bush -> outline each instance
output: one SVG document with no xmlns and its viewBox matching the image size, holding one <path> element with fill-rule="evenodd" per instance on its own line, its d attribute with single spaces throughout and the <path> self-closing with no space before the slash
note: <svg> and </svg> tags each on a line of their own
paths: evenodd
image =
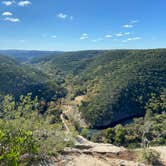
<svg viewBox="0 0 166 166">
<path fill-rule="evenodd" d="M 160 155 L 157 151 L 150 149 L 145 149 L 141 151 L 140 156 L 140 160 L 145 163 L 147 164 L 156 165 L 161 165 L 160 159 Z"/>
<path fill-rule="evenodd" d="M 0 143 L 1 147 L 0 154 L 0 165 L 6 165 L 17 166 L 23 159 L 27 164 L 33 160 L 33 158 L 37 153 L 37 147 L 36 142 L 33 138 L 32 132 L 20 129 L 16 129 L 16 128 L 9 125 L 9 126 L 3 123 L 5 122 L 0 122 L 0 124 L 4 126 L 2 127 L 1 125 L 0 129 Z"/>
<path fill-rule="evenodd" d="M 81 134 L 83 137 L 87 137 L 89 130 L 85 128 L 83 130 L 82 128 Z"/>
</svg>

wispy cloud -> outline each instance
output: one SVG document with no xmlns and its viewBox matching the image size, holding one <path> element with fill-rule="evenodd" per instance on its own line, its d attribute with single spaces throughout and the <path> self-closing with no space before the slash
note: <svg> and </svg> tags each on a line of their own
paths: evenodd
<svg viewBox="0 0 166 166">
<path fill-rule="evenodd" d="M 11 6 L 14 2 L 15 4 L 15 1 L 2 1 L 2 5 L 3 4 L 7 6 Z"/>
<path fill-rule="evenodd" d="M 127 24 L 123 25 L 124 28 L 133 28 L 135 26 L 133 25 L 139 22 L 139 20 L 132 20 Z"/>
<path fill-rule="evenodd" d="M 59 13 L 58 15 L 57 13 L 57 17 L 61 19 L 65 19 L 69 16 L 68 15 L 63 13 Z"/>
<path fill-rule="evenodd" d="M 112 38 L 112 35 L 108 34 L 104 36 L 106 37 L 104 38 Z"/>
<path fill-rule="evenodd" d="M 88 36 L 88 34 L 87 33 L 83 33 L 82 36 Z"/>
<path fill-rule="evenodd" d="M 123 33 L 121 32 L 114 35 L 117 37 L 122 37 L 127 35 L 131 35 L 133 33 L 129 32 L 125 32 Z"/>
<path fill-rule="evenodd" d="M 122 26 L 125 28 L 131 28 L 135 27 L 131 24 L 126 24 Z"/>
<path fill-rule="evenodd" d="M 56 35 L 52 35 L 51 38 L 56 39 L 58 37 Z"/>
<path fill-rule="evenodd" d="M 121 32 L 116 34 L 115 35 L 115 36 L 120 37 L 121 37 L 125 35 Z"/>
<path fill-rule="evenodd" d="M 19 1 L 17 4 L 17 5 L 22 7 L 27 6 L 32 4 L 31 1 L 26 0 L 22 0 L 23 1 Z M 3 4 L 7 6 L 11 6 L 11 5 L 16 3 L 16 1 L 14 0 L 10 1 L 2 1 L 2 5 Z"/>
<path fill-rule="evenodd" d="M 2 16 L 12 16 L 14 14 L 10 12 L 4 12 L 3 11 Z"/>
<path fill-rule="evenodd" d="M 26 0 L 24 1 L 22 1 L 18 2 L 18 6 L 24 7 L 32 4 L 30 1 Z"/>
<path fill-rule="evenodd" d="M 92 40 L 92 42 L 98 42 L 104 40 L 103 38 L 99 38 Z"/>
<path fill-rule="evenodd" d="M 130 24 L 135 24 L 139 22 L 139 20 L 134 20 L 130 21 Z"/>
<path fill-rule="evenodd" d="M 139 37 L 132 37 L 134 38 L 129 38 L 125 40 L 121 41 L 123 42 L 127 42 L 132 41 L 141 40 L 143 38 Z"/>
<path fill-rule="evenodd" d="M 142 38 L 140 37 L 132 37 L 134 38 L 129 38 L 127 39 L 128 41 L 139 40 Z"/>
<path fill-rule="evenodd" d="M 132 33 L 128 32 L 125 32 L 124 35 L 130 35 Z"/>
<path fill-rule="evenodd" d="M 88 39 L 89 37 L 87 33 L 82 33 L 84 34 L 81 34 L 80 40 Z"/>
<path fill-rule="evenodd" d="M 74 17 L 61 12 L 62 13 L 58 13 L 57 16 L 59 19 L 63 19 L 63 20 L 67 19 L 72 20 L 74 19 Z"/>
<path fill-rule="evenodd" d="M 12 22 L 20 22 L 20 19 L 18 18 L 7 17 L 3 20 L 7 21 Z"/>
<path fill-rule="evenodd" d="M 86 36 L 82 36 L 81 35 L 80 40 L 88 39 L 90 37 Z"/>
</svg>

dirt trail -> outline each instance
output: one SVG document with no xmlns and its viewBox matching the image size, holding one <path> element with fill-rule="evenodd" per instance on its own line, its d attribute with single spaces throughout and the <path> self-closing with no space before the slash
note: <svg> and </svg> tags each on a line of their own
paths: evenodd
<svg viewBox="0 0 166 166">
<path fill-rule="evenodd" d="M 80 135 L 77 135 L 74 141 L 75 147 L 76 148 L 65 148 L 64 150 L 64 154 L 61 161 L 60 165 L 69 166 L 101 166 L 107 166 L 115 165 L 115 158 L 113 162 L 111 159 L 106 159 L 106 157 L 107 156 L 103 155 L 107 153 L 116 154 L 122 151 L 125 151 L 125 148 L 119 147 L 114 146 L 110 144 L 105 144 L 95 143 L 88 140 Z M 66 134 L 70 134 L 71 131 L 70 130 L 69 124 L 70 122 L 64 117 L 74 111 L 73 103 L 64 105 L 63 106 L 63 110 L 64 110 L 60 117 L 62 121 Z M 82 96 L 76 99 L 74 104 L 79 104 L 83 98 Z M 118 160 L 118 163 L 120 163 L 123 161 Z M 97 154 L 97 155 L 95 154 L 96 152 Z"/>
<path fill-rule="evenodd" d="M 85 150 L 86 148 L 86 152 L 90 152 L 107 153 L 109 152 L 114 153 L 118 153 L 118 152 L 126 150 L 126 149 L 122 147 L 118 147 L 111 144 L 97 143 L 92 142 L 88 140 L 82 136 L 81 135 L 77 135 L 74 141 L 74 143 L 78 150 L 79 149 L 83 149 Z M 68 135 L 71 131 L 70 132 L 70 127 L 68 126 L 70 122 L 69 121 L 65 119 L 64 114 L 63 112 L 60 116 L 65 130 Z M 75 149 L 69 149 L 66 151 L 71 151 L 71 152 Z M 70 109 L 72 108 L 69 106 L 65 106 Z M 66 110 L 65 112 L 72 111 L 70 110 Z"/>
<path fill-rule="evenodd" d="M 70 133 L 70 130 L 68 126 L 64 117 L 63 112 L 60 116 L 61 119 L 64 127 L 64 129 L 66 133 L 66 134 Z"/>
<path fill-rule="evenodd" d="M 139 164 L 135 164 L 135 162 L 127 160 L 123 160 L 121 159 L 123 155 L 122 152 L 125 154 L 126 153 L 126 149 L 122 147 L 118 147 L 110 144 L 99 143 L 95 143 L 88 140 L 80 135 L 77 135 L 74 141 L 75 147 L 76 148 L 65 148 L 61 159 L 59 165 L 66 166 L 113 166 L 118 166 L 124 164 L 130 166 L 138 165 Z M 65 113 L 62 113 L 60 117 L 64 126 L 64 128 L 67 134 L 70 134 L 70 123 L 66 118 L 65 120 L 64 114 L 68 112 L 71 111 L 71 107 L 67 105 L 68 106 L 64 106 L 69 109 L 64 111 Z M 121 157 L 119 156 L 120 157 L 117 156 L 121 154 Z"/>
<path fill-rule="evenodd" d="M 63 166 L 146 166 L 145 164 L 141 163 L 138 162 L 134 151 L 129 151 L 123 147 L 121 147 L 115 146 L 111 144 L 99 143 L 95 143 L 88 140 L 80 135 L 77 135 L 74 141 L 75 147 L 76 148 L 65 148 L 58 165 Z M 68 114 L 68 113 L 73 111 L 73 105 L 64 105 L 64 111 L 60 116 L 66 132 L 66 134 L 71 134 L 70 127 L 71 124 L 69 120 L 64 117 Z M 156 150 L 161 154 L 161 158 L 164 163 L 166 164 L 166 147 L 154 147 L 156 148 L 151 148 L 155 150 Z M 82 96 L 77 100 L 77 104 L 82 100 Z"/>
</svg>

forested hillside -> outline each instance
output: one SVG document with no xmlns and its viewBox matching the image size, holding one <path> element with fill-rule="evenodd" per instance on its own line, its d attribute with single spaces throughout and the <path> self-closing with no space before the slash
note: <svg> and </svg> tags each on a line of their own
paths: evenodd
<svg viewBox="0 0 166 166">
<path fill-rule="evenodd" d="M 65 88 L 55 79 L 51 79 L 49 75 L 47 75 L 40 70 L 34 68 L 30 65 L 23 65 L 9 57 L 4 56 L 0 55 L 0 142 L 1 146 L 0 157 L 0 165 L 11 165 L 15 166 L 20 165 L 31 165 L 33 161 L 33 163 L 39 164 L 43 157 L 52 154 L 54 154 L 61 150 L 71 142 L 69 137 L 68 141 L 64 141 L 64 133 L 62 129 L 62 125 L 60 117 L 61 112 L 60 103 L 61 98 L 64 98 L 67 92 Z M 63 75 L 61 79 L 63 80 Z"/>
<path fill-rule="evenodd" d="M 91 127 L 96 128 L 103 128 L 122 120 L 132 117 L 139 116 L 143 116 L 145 113 L 145 107 L 146 103 L 150 100 L 152 95 L 156 95 L 165 94 L 166 82 L 166 49 L 159 49 L 157 50 L 125 50 L 103 51 L 89 51 L 75 52 L 67 53 L 58 57 L 53 57 L 46 61 L 42 61 L 42 65 L 47 64 L 47 66 L 53 66 L 63 71 L 63 72 L 73 74 L 73 88 L 74 86 L 73 94 L 74 98 L 79 95 L 85 95 L 84 101 L 80 107 L 81 112 L 83 117 Z"/>
<path fill-rule="evenodd" d="M 63 52 L 57 51 L 45 51 L 29 50 L 0 50 L 0 53 L 1 55 L 10 56 L 10 57 L 15 59 L 20 62 L 28 62 L 35 58 L 40 58 L 44 56 L 53 55 L 59 55 Z"/>
<path fill-rule="evenodd" d="M 34 64 L 41 65 L 39 64 L 46 65 L 47 63 L 48 68 L 53 66 L 67 74 L 71 74 L 75 72 L 77 69 L 79 73 L 79 71 L 84 69 L 87 66 L 83 66 L 84 65 L 88 65 L 88 61 L 92 58 L 102 54 L 108 51 L 102 51 L 98 50 L 100 51 L 85 51 L 67 52 L 62 54 L 58 56 L 52 55 L 47 56 L 39 58 L 35 58 L 31 60 L 31 63 Z M 82 64 L 82 67 L 81 66 Z"/>
<path fill-rule="evenodd" d="M 42 99 L 46 100 L 50 100 L 54 98 L 62 97 L 64 96 L 66 92 L 64 88 L 57 84 L 57 82 L 53 81 L 50 80 L 47 75 L 38 70 L 26 65 L 22 65 L 14 60 L 8 57 L 4 56 L 0 56 L 0 95 L 4 96 L 5 95 L 9 94 L 15 96 L 17 99 L 20 95 L 24 95 L 30 92 L 31 92 L 34 97 L 37 96 Z"/>
<path fill-rule="evenodd" d="M 81 143 L 80 147 L 87 149 L 86 139 L 81 137 L 77 140 L 75 136 L 79 134 L 94 142 L 99 142 L 99 144 L 93 144 L 100 147 L 100 142 L 109 143 L 119 146 L 132 148 L 143 147 L 166 144 L 165 124 L 166 98 L 166 49 L 157 49 L 155 50 L 135 50 L 91 51 L 68 52 L 60 55 L 49 55 L 32 59 L 29 63 L 23 64 L 9 57 L 0 55 L 0 125 L 0 142 L 4 149 L 0 153 L 0 162 L 4 165 L 17 165 L 21 163 L 29 164 L 34 163 L 39 163 L 44 160 L 50 159 L 50 157 L 62 154 L 62 159 L 65 146 L 68 147 L 78 146 L 75 142 Z M 148 161 L 150 163 L 158 161 L 158 153 L 144 150 L 141 154 L 143 154 L 142 160 Z M 85 122 L 85 127 L 80 125 L 82 121 Z M 128 123 L 121 122 L 129 119 Z M 92 129 L 105 129 L 98 131 Z M 75 99 L 81 99 L 77 103 Z M 75 121 L 74 116 L 78 117 Z"/>
<path fill-rule="evenodd" d="M 145 111 L 145 106 L 152 94 L 160 95 L 161 93 L 165 93 L 166 83 L 166 54 L 165 50 L 149 50 L 145 51 L 121 51 L 111 52 L 97 58 L 90 64 L 92 66 L 87 71 L 83 72 L 80 81 L 81 86 L 83 81 L 87 92 L 87 97 L 80 108 L 80 110 L 87 121 L 94 127 L 107 126 L 114 122 L 118 121 L 134 116 L 139 116 L 144 115 Z"/>
</svg>

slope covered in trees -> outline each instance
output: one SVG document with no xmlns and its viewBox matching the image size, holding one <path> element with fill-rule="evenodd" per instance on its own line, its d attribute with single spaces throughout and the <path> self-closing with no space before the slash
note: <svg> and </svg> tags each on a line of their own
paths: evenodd
<svg viewBox="0 0 166 166">
<path fill-rule="evenodd" d="M 97 142 L 106 142 L 120 146 L 125 146 L 131 148 L 144 147 L 149 146 L 166 145 L 166 111 L 165 113 L 166 107 L 166 93 L 164 93 L 159 96 L 158 97 L 154 96 L 148 101 L 145 108 L 146 112 L 145 117 L 137 118 L 134 119 L 132 123 L 127 123 L 122 125 L 118 123 L 115 127 L 104 129 L 97 133 L 91 134 L 90 137 L 91 140 Z M 88 130 L 86 130 L 86 134 L 88 137 Z"/>
<path fill-rule="evenodd" d="M 166 87 L 166 54 L 165 50 L 149 50 L 145 51 L 116 51 L 112 53 L 111 52 L 97 58 L 91 63 L 92 66 L 86 71 L 82 75 L 80 81 L 81 86 L 81 82 L 85 82 L 84 85 L 89 88 L 86 89 L 87 93 L 87 98 L 82 104 L 80 110 L 86 120 L 90 123 L 92 127 L 105 127 L 115 122 L 134 116 L 139 116 L 144 115 L 146 102 L 148 101 L 152 94 L 156 94 L 157 96 L 164 92 L 164 90 Z"/>
<path fill-rule="evenodd" d="M 36 95 L 48 98 L 54 97 L 61 97 L 65 95 L 65 89 L 61 88 L 61 84 L 64 84 L 64 73 L 65 73 L 67 84 L 72 87 L 71 94 L 71 98 L 81 95 L 85 95 L 84 99 L 79 109 L 83 117 L 91 128 L 104 128 L 125 119 L 137 116 L 143 116 L 145 113 L 145 107 L 149 99 L 154 95 L 158 96 L 165 92 L 166 84 L 166 49 L 157 49 L 155 50 L 125 50 L 103 51 L 87 51 L 71 52 L 65 53 L 59 56 L 51 55 L 53 56 L 47 56 L 37 60 L 35 59 L 31 62 L 37 69 L 25 65 L 23 66 L 13 60 L 6 57 L 2 56 L 0 61 L 1 69 L 1 86 L 0 88 L 1 94 L 7 94 L 9 93 L 17 96 L 31 92 Z"/>
<path fill-rule="evenodd" d="M 73 139 L 77 131 L 85 137 L 95 142 L 105 142 L 120 146 L 135 148 L 143 146 L 166 145 L 165 123 L 166 112 L 166 49 L 159 49 L 157 50 L 125 50 L 103 51 L 84 51 L 64 53 L 59 56 L 51 55 L 33 59 L 29 64 L 24 65 L 6 56 L 0 56 L 0 119 L 0 143 L 2 147 L 0 154 L 0 162 L 4 165 L 16 165 L 24 163 L 28 165 L 50 157 L 55 156 L 63 151 L 66 146 L 73 146 Z M 80 110 L 81 115 L 89 126 L 84 125 L 89 129 L 80 127 L 80 124 L 74 122 L 74 117 L 67 116 L 67 113 L 72 112 L 75 108 L 76 115 Z M 123 125 L 117 123 L 121 121 L 131 118 L 146 115 L 133 121 L 134 122 Z M 71 133 L 65 132 L 63 120 L 60 115 L 64 116 L 65 120 L 69 126 Z M 97 132 L 88 128 L 107 128 Z M 64 100 L 66 94 L 68 89 L 68 96 Z M 82 100 L 81 104 L 76 98 Z M 114 127 L 110 125 L 119 124 Z"/>
<path fill-rule="evenodd" d="M 128 118 L 138 116 L 143 116 L 145 113 L 145 106 L 148 101 L 151 97 L 154 94 L 158 96 L 164 92 L 166 87 L 166 49 L 158 49 L 154 50 L 125 50 L 103 51 L 86 51 L 66 53 L 58 57 L 53 57 L 46 61 L 42 61 L 42 65 L 47 64 L 47 66 L 53 66 L 59 69 L 68 74 L 69 73 L 73 75 L 73 97 L 84 94 L 85 96 L 84 100 L 80 108 L 83 117 L 91 127 L 96 128 L 103 128 L 109 126 L 109 125 Z"/>
<path fill-rule="evenodd" d="M 57 51 L 45 51 L 29 50 L 0 50 L 0 54 L 2 55 L 9 56 L 15 59 L 20 62 L 24 62 L 24 63 L 29 61 L 35 58 L 39 58 L 45 56 L 54 54 L 52 55 L 58 55 L 62 53 L 63 52 Z"/>
<path fill-rule="evenodd" d="M 30 92 L 34 95 L 32 96 L 38 96 L 38 97 L 46 100 L 50 100 L 52 98 L 60 97 L 65 95 L 65 90 L 59 85 L 54 81 L 53 83 L 47 76 L 40 71 L 29 66 L 19 64 L 19 63 L 12 59 L 8 57 L 4 56 L 0 56 L 0 95 L 3 96 L 9 94 L 13 95 L 17 98 L 21 95 L 26 94 Z"/>
<path fill-rule="evenodd" d="M 86 66 L 82 66 L 84 65 L 88 65 L 89 60 L 94 57 L 96 57 L 107 51 L 103 51 L 97 50 L 99 51 L 85 51 L 67 52 L 62 54 L 58 56 L 52 55 L 44 56 L 46 57 L 36 58 L 32 59 L 31 62 L 32 64 L 36 64 L 38 65 L 40 64 L 45 65 L 47 64 L 49 68 L 53 66 L 67 74 L 71 74 L 77 71 L 83 70 Z"/>
</svg>

